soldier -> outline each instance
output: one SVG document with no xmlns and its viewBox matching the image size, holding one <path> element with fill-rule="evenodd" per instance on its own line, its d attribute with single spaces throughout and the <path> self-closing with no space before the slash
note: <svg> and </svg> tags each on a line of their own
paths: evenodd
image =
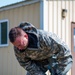
<svg viewBox="0 0 75 75">
<path fill-rule="evenodd" d="M 53 33 L 48 32 L 41 30 L 40 30 L 36 28 L 31 24 L 27 22 L 23 23 L 22 22 L 19 26 L 15 27 L 10 30 L 9 35 L 10 42 L 14 45 L 14 49 L 15 55 L 19 63 L 27 72 L 27 74 L 25 75 L 46 75 L 46 71 L 49 70 L 51 74 L 52 75 L 66 75 L 66 74 L 71 68 L 73 62 L 72 59 L 71 51 L 70 50 L 65 43 L 60 40 L 62 39 L 60 39 Z"/>
</svg>

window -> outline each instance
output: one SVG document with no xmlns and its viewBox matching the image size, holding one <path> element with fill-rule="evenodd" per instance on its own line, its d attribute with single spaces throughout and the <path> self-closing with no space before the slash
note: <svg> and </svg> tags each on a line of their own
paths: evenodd
<svg viewBox="0 0 75 75">
<path fill-rule="evenodd" d="M 0 21 L 0 47 L 4 46 L 8 46 L 8 20 L 6 20 L 2 21 L 4 20 Z"/>
</svg>

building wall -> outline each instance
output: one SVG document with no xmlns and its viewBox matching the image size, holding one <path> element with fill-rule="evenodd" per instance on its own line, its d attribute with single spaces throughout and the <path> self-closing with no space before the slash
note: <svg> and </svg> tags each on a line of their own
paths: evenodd
<svg viewBox="0 0 75 75">
<path fill-rule="evenodd" d="M 74 17 L 75 17 L 74 13 L 75 13 L 74 9 L 75 10 L 74 8 L 75 4 L 74 6 L 75 2 L 75 1 L 48 1 L 48 10 L 49 8 L 48 12 L 48 16 L 49 14 L 48 19 L 49 17 L 48 22 L 48 30 L 57 34 L 58 34 L 58 36 L 64 40 L 69 46 L 71 49 L 71 22 L 74 21 L 75 21 Z M 67 14 L 66 18 L 62 19 L 62 15 L 61 12 L 62 14 L 62 9 L 67 9 Z"/>
<path fill-rule="evenodd" d="M 47 3 L 46 8 L 46 9 L 48 12 L 47 11 L 45 15 L 48 14 L 48 22 L 47 20 L 48 27 L 46 26 L 48 30 L 48 31 L 53 32 L 59 36 L 65 43 L 66 41 L 66 43 L 71 50 L 71 22 L 74 21 L 75 23 L 75 1 L 73 0 L 67 1 L 69 0 L 57 0 L 59 1 L 55 0 L 51 1 L 53 0 L 47 0 L 46 3 Z M 62 9 L 67 9 L 67 14 L 66 18 L 62 19 Z M 69 71 L 68 75 L 71 75 L 71 71 Z"/>
<path fill-rule="evenodd" d="M 40 3 L 38 2 L 36 3 L 30 4 L 16 8 L 11 9 L 7 10 L 0 11 L 0 20 L 3 20 L 8 19 L 9 23 L 9 31 L 10 29 L 10 28 L 14 27 L 18 25 L 22 22 L 28 21 L 29 22 L 33 24 L 38 28 L 40 27 L 40 15 L 39 17 L 40 13 Z M 13 47 L 11 43 L 9 41 L 9 46 L 5 47 L 0 47 L 0 75 L 27 75 L 25 73 L 27 72 L 21 67 L 20 66 L 15 57 Z"/>
</svg>

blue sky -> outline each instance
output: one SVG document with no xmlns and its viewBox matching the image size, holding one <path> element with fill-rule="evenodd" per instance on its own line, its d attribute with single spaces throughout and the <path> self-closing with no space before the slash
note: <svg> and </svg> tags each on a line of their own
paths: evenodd
<svg viewBox="0 0 75 75">
<path fill-rule="evenodd" d="M 24 1 L 22 0 L 0 0 L 0 7 L 7 5 L 14 3 L 21 1 Z"/>
</svg>

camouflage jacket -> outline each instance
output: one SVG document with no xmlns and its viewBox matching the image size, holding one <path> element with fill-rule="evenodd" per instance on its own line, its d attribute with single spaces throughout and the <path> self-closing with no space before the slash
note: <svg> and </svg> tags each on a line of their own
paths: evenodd
<svg viewBox="0 0 75 75">
<path fill-rule="evenodd" d="M 17 59 L 22 67 L 23 67 L 33 75 L 44 75 L 37 65 L 31 61 L 36 60 L 37 60 L 37 61 L 46 59 L 50 57 L 54 58 L 59 61 L 57 62 L 60 63 L 65 64 L 60 60 L 63 59 L 65 60 L 67 56 L 68 57 L 71 56 L 71 53 L 69 49 L 65 43 L 60 40 L 62 39 L 60 39 L 53 33 L 48 32 L 41 30 L 35 28 L 32 24 L 26 23 L 23 25 L 20 24 L 19 27 L 21 28 L 26 32 L 30 34 L 32 34 L 36 35 L 37 40 L 38 40 L 37 44 L 37 48 L 29 48 L 27 47 L 24 52 L 20 52 L 18 49 L 19 48 L 14 47 L 15 54 L 17 58 Z"/>
</svg>

